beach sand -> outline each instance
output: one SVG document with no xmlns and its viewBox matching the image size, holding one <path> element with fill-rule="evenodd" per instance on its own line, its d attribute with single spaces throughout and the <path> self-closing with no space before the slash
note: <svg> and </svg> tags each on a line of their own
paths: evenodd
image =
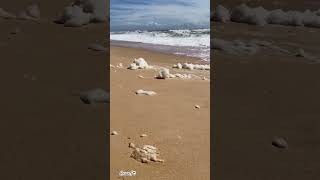
<svg viewBox="0 0 320 180">
<path fill-rule="evenodd" d="M 107 138 L 106 134 L 107 122 L 107 111 L 108 105 L 100 104 L 94 106 L 86 105 L 74 94 L 94 88 L 106 88 L 108 84 L 107 61 L 109 53 L 88 51 L 88 44 L 97 42 L 108 46 L 105 36 L 107 29 L 107 24 L 96 24 L 81 28 L 66 28 L 51 21 L 63 8 L 69 2 L 61 1 L 56 1 L 51 4 L 40 3 L 40 9 L 44 18 L 39 22 L 11 20 L 0 19 L 0 30 L 1 78 L 2 86 L 0 134 L 1 148 L 0 153 L 1 167 L 5 167 L 0 174 L 1 179 L 78 179 L 103 179 L 106 175 L 106 162 L 108 149 L 106 147 Z M 15 12 L 14 3 L 4 2 L 1 7 Z M 16 7 L 25 7 L 27 1 L 20 1 Z M 12 35 L 11 32 L 19 32 Z M 18 27 L 19 31 L 15 31 Z"/>
<path fill-rule="evenodd" d="M 126 69 L 133 59 L 141 57 L 145 59 L 149 64 L 169 68 L 171 72 L 175 71 L 171 68 L 175 63 L 193 62 L 201 62 L 196 59 L 179 56 L 158 53 L 139 49 L 119 47 L 111 46 L 111 64 L 115 66 L 120 63 L 123 63 L 124 68 L 111 68 L 111 109 L 110 130 L 120 133 L 110 137 L 110 171 L 112 180 L 119 179 L 119 171 L 129 171 L 133 170 L 137 173 L 135 177 L 122 177 L 126 179 L 152 180 L 169 179 L 185 180 L 189 179 L 206 180 L 210 178 L 210 81 L 206 80 L 174 79 L 169 79 L 163 80 L 154 78 L 157 71 L 151 69 L 145 70 L 130 70 Z M 137 161 L 130 156 L 133 150 L 128 147 L 130 142 L 140 146 L 145 145 L 152 145 L 158 148 L 160 152 L 160 158 L 166 160 L 163 163 L 153 162 L 146 164 Z M 134 93 L 137 89 L 151 90 L 157 93 L 155 96 L 139 96 Z M 180 70 L 180 73 L 192 73 L 209 77 L 209 71 L 196 71 Z M 146 134 L 149 136 L 141 138 L 140 134 Z M 196 109 L 194 105 L 199 105 L 201 109 Z M 142 75 L 144 78 L 137 77 Z"/>
<path fill-rule="evenodd" d="M 212 103 L 214 107 L 212 113 L 213 125 L 211 130 L 213 134 L 212 143 L 213 150 L 212 159 L 214 164 L 213 169 L 213 177 L 217 180 L 227 180 L 231 179 L 244 180 L 252 179 L 267 180 L 273 180 L 288 179 L 292 180 L 311 179 L 318 179 L 320 175 L 318 169 L 319 155 L 319 141 L 320 135 L 318 130 L 320 113 L 319 102 L 320 98 L 319 94 L 320 86 L 318 79 L 320 75 L 319 64 L 310 64 L 307 58 L 297 57 L 292 54 L 280 54 L 269 50 L 265 50 L 252 55 L 231 55 L 217 50 L 212 57 L 215 67 L 215 71 L 212 89 L 214 90 Z M 320 56 L 318 43 L 320 29 L 301 27 L 292 27 L 269 25 L 262 27 L 236 23 L 221 24 L 213 23 L 213 37 L 218 38 L 232 40 L 238 39 L 243 40 L 250 40 L 255 39 L 267 41 L 294 52 L 299 48 L 311 53 L 318 61 Z M 274 137 L 282 137 L 288 142 L 288 149 L 278 149 L 271 144 Z M 263 6 L 269 2 L 261 1 L 259 5 Z M 288 10 L 296 7 L 287 5 Z"/>
</svg>

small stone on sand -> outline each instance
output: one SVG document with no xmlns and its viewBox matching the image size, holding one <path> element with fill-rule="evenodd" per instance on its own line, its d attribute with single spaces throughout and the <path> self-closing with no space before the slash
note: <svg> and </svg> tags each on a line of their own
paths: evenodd
<svg viewBox="0 0 320 180">
<path fill-rule="evenodd" d="M 196 109 L 200 109 L 200 106 L 199 105 L 195 105 L 195 107 Z"/>
<path fill-rule="evenodd" d="M 304 50 L 300 48 L 299 50 L 298 48 L 298 51 L 296 55 L 296 57 L 306 57 L 306 54 Z"/>
<path fill-rule="evenodd" d="M 130 142 L 132 143 L 129 143 L 129 148 L 135 148 L 136 147 L 134 143 Z"/>
<path fill-rule="evenodd" d="M 117 131 L 113 131 L 112 130 L 111 135 L 118 135 L 118 132 Z"/>
<path fill-rule="evenodd" d="M 120 62 L 117 66 L 117 68 L 123 68 L 123 64 L 121 63 Z"/>
<path fill-rule="evenodd" d="M 16 28 L 9 33 L 14 35 L 20 33 L 22 31 L 18 28 Z"/>
<path fill-rule="evenodd" d="M 140 137 L 147 137 L 147 134 L 141 134 Z"/>
<path fill-rule="evenodd" d="M 274 146 L 278 148 L 288 148 L 288 145 L 286 141 L 282 138 L 277 137 L 273 139 L 272 144 Z"/>
</svg>

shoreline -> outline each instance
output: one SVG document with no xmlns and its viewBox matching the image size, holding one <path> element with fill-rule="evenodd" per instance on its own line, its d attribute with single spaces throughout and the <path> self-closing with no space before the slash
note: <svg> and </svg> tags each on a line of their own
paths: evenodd
<svg viewBox="0 0 320 180">
<path fill-rule="evenodd" d="M 171 56 L 175 56 L 180 58 L 184 58 L 192 61 L 189 61 L 189 63 L 206 64 L 210 64 L 210 61 L 208 61 L 204 60 L 199 57 L 187 56 L 189 55 L 181 54 L 177 54 L 170 52 L 165 51 L 167 50 L 156 49 L 156 47 L 165 46 L 167 45 L 159 45 L 153 44 L 140 43 L 125 41 L 120 41 L 110 40 L 110 49 L 113 48 L 117 48 L 132 49 L 139 50 L 147 52 L 166 55 Z M 139 46 L 140 45 L 134 46 L 137 44 L 143 44 L 143 47 Z M 154 46 L 152 48 L 148 48 L 148 45 Z M 126 44 L 132 44 L 132 46 L 128 45 Z M 173 46 L 171 47 L 175 47 L 177 46 Z M 179 48 L 178 46 L 177 50 Z M 166 46 L 169 47 L 171 46 Z M 120 44 L 117 44 L 118 43 Z M 122 44 L 123 43 L 125 44 Z"/>
<path fill-rule="evenodd" d="M 161 33 L 157 31 L 151 32 L 144 32 L 140 33 L 136 32 L 132 32 L 115 34 L 110 34 L 111 41 L 111 45 L 117 45 L 127 47 L 137 47 L 158 52 L 162 52 L 179 55 L 182 55 L 199 58 L 205 61 L 210 61 L 210 39 L 209 35 L 208 30 L 204 31 L 198 31 L 194 32 L 185 30 L 187 31 L 171 31 Z"/>
</svg>

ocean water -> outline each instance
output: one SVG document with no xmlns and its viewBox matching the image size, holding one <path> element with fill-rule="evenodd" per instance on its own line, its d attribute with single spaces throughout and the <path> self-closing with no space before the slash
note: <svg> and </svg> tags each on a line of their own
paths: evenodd
<svg viewBox="0 0 320 180">
<path fill-rule="evenodd" d="M 196 29 L 192 30 L 172 30 L 150 31 L 132 31 L 110 32 L 110 38 L 114 45 L 119 45 L 133 47 L 138 47 L 167 52 L 179 55 L 182 55 L 199 58 L 206 61 L 210 61 L 210 29 Z"/>
</svg>

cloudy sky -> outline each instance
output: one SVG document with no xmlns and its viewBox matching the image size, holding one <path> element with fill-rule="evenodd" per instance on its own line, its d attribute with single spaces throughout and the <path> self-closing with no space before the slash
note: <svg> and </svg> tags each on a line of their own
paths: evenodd
<svg viewBox="0 0 320 180">
<path fill-rule="evenodd" d="M 148 27 L 170 27 L 179 26 L 185 24 L 191 24 L 195 26 L 209 26 L 210 20 L 210 0 L 110 0 L 110 11 L 111 31 L 120 28 L 127 28 L 129 29 L 134 27 L 142 29 Z"/>
</svg>

